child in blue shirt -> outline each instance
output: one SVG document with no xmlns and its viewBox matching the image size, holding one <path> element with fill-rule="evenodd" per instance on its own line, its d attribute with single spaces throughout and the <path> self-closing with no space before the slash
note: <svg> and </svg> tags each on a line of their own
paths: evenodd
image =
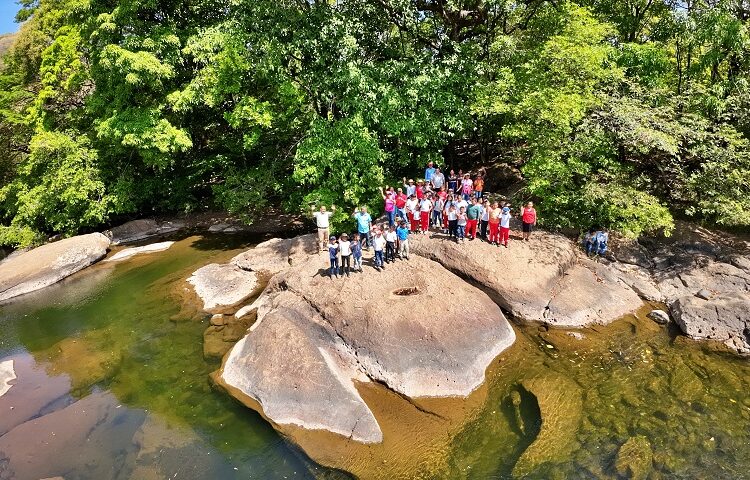
<svg viewBox="0 0 750 480">
<path fill-rule="evenodd" d="M 331 235 L 329 238 L 328 248 L 329 254 L 330 263 L 329 276 L 332 278 L 334 275 L 338 278 L 339 271 L 338 270 L 339 265 L 338 258 L 338 253 L 339 247 L 335 236 Z"/>
<path fill-rule="evenodd" d="M 408 260 L 409 252 L 409 244 L 408 240 L 409 234 L 409 229 L 405 221 L 401 221 L 400 225 L 396 230 L 398 241 L 398 253 L 399 257 L 403 260 Z"/>
</svg>

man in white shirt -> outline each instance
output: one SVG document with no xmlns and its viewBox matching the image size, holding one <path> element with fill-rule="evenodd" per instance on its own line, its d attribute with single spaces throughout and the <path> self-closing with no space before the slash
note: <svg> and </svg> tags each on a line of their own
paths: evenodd
<svg viewBox="0 0 750 480">
<path fill-rule="evenodd" d="M 445 175 L 441 172 L 440 167 L 436 168 L 431 180 L 433 186 L 436 191 L 445 185 Z"/>
<path fill-rule="evenodd" d="M 315 211 L 315 205 L 311 206 L 313 216 L 316 222 L 319 242 L 321 246 L 321 251 L 327 250 L 327 243 L 329 236 L 329 229 L 330 217 L 334 214 L 336 209 L 335 205 L 331 205 L 331 212 L 328 212 L 325 206 L 321 206 L 318 212 Z"/>
</svg>

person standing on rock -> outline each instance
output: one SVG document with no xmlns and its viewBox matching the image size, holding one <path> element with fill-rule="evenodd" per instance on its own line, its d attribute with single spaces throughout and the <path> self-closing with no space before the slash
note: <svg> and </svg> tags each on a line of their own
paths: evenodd
<svg viewBox="0 0 750 480">
<path fill-rule="evenodd" d="M 451 195 L 456 194 L 458 191 L 458 186 L 459 178 L 455 173 L 455 171 L 451 169 L 449 173 L 448 180 L 448 190 Z"/>
<path fill-rule="evenodd" d="M 385 235 L 386 242 L 385 259 L 385 263 L 390 263 L 395 262 L 396 245 L 398 238 L 395 226 L 392 225 L 387 228 L 389 228 Z"/>
<path fill-rule="evenodd" d="M 462 196 L 465 201 L 468 201 L 471 197 L 473 185 L 472 179 L 471 181 L 470 176 L 468 173 L 464 175 L 462 182 L 461 187 Z"/>
<path fill-rule="evenodd" d="M 379 271 L 384 268 L 384 251 L 386 244 L 386 240 L 381 231 L 378 229 L 375 233 L 373 240 L 374 256 L 374 264 L 375 268 Z"/>
<path fill-rule="evenodd" d="M 474 181 L 473 186 L 473 191 L 474 195 L 477 199 L 481 199 L 483 194 L 484 180 L 483 175 L 480 173 L 476 178 Z"/>
<path fill-rule="evenodd" d="M 372 218 L 368 212 L 366 206 L 362 206 L 358 212 L 355 207 L 355 209 L 352 216 L 356 219 L 358 232 L 360 234 L 361 242 L 366 245 L 365 249 L 369 250 L 372 243 L 371 229 L 372 227 Z"/>
<path fill-rule="evenodd" d="M 427 166 L 424 177 L 425 183 L 427 183 L 431 182 L 436 170 L 433 165 L 434 165 L 432 161 L 430 161 Z"/>
<path fill-rule="evenodd" d="M 328 248 L 330 264 L 329 275 L 332 279 L 334 276 L 338 277 L 339 270 L 338 255 L 339 247 L 335 236 L 331 234 L 327 248 Z"/>
<path fill-rule="evenodd" d="M 416 194 L 416 188 L 417 188 L 413 179 L 409 179 L 407 183 L 406 177 L 403 178 L 403 183 L 407 198 L 408 197 L 409 197 Z"/>
<path fill-rule="evenodd" d="M 430 217 L 433 207 L 433 203 L 430 196 L 426 196 L 421 202 L 420 207 L 420 227 L 421 233 L 427 235 L 429 228 L 429 221 Z"/>
<path fill-rule="evenodd" d="M 346 232 L 340 235 L 338 244 L 341 261 L 340 268 L 340 272 L 343 276 L 344 273 L 348 278 L 351 268 L 351 242 L 348 241 L 348 236 Z"/>
<path fill-rule="evenodd" d="M 396 231 L 398 239 L 398 253 L 399 257 L 403 260 L 408 260 L 409 254 L 409 242 L 408 238 L 409 234 L 409 230 L 407 226 L 405 221 L 402 221 Z"/>
<path fill-rule="evenodd" d="M 522 227 L 523 239 L 529 242 L 531 233 L 533 229 L 537 222 L 537 214 L 534 208 L 533 202 L 529 201 L 526 206 L 522 208 L 521 216 L 522 222 Z"/>
<path fill-rule="evenodd" d="M 503 207 L 501 217 L 500 215 L 499 243 L 503 244 L 507 249 L 509 241 L 510 223 L 511 217 L 510 208 L 506 206 L 507 207 Z"/>
<path fill-rule="evenodd" d="M 457 230 L 456 235 L 457 243 L 463 243 L 465 240 L 465 231 L 467 223 L 467 218 L 466 209 L 463 207 L 461 207 L 457 215 Z"/>
<path fill-rule="evenodd" d="M 360 242 L 360 238 L 358 233 L 355 233 L 351 242 L 350 247 L 352 255 L 354 262 L 353 269 L 362 272 L 362 248 Z"/>
<path fill-rule="evenodd" d="M 435 190 L 440 190 L 445 184 L 445 175 L 441 172 L 440 167 L 436 168 L 431 180 L 433 186 Z"/>
<path fill-rule="evenodd" d="M 500 240 L 499 230 L 500 224 L 500 218 L 502 214 L 502 210 L 499 208 L 499 204 L 496 202 L 494 202 L 491 207 L 489 217 L 489 236 L 488 241 L 493 245 L 498 245 Z"/>
<path fill-rule="evenodd" d="M 318 212 L 315 211 L 315 205 L 311 206 L 313 216 L 316 222 L 319 243 L 321 251 L 326 251 L 326 245 L 329 235 L 329 229 L 330 217 L 334 214 L 336 209 L 335 205 L 331 205 L 331 212 L 327 211 L 325 206 L 321 206 Z"/>
<path fill-rule="evenodd" d="M 431 222 L 430 220 L 431 226 L 436 228 L 440 228 L 442 224 L 443 215 L 443 211 L 445 203 L 445 200 L 438 195 L 435 199 L 432 213 Z"/>
<path fill-rule="evenodd" d="M 482 207 L 479 204 L 477 198 L 472 198 L 471 204 L 466 211 L 467 217 L 466 235 L 472 241 L 476 238 L 477 228 L 478 222 L 481 217 L 481 211 Z"/>
<path fill-rule="evenodd" d="M 480 222 L 480 235 L 486 242 L 488 239 L 488 231 L 489 217 L 491 209 L 489 200 L 485 200 L 482 206 L 482 214 Z"/>
<path fill-rule="evenodd" d="M 448 210 L 447 219 L 448 217 L 448 227 L 449 239 L 453 238 L 457 240 L 458 236 L 458 216 L 459 210 L 454 202 L 452 202 Z"/>
<path fill-rule="evenodd" d="M 394 226 L 395 224 L 396 209 L 395 196 L 394 192 L 387 185 L 381 192 L 384 203 L 384 208 L 385 214 L 387 218 L 389 226 Z"/>
<path fill-rule="evenodd" d="M 402 189 L 398 187 L 397 192 L 395 199 L 395 203 L 398 217 L 402 220 L 407 220 L 405 207 L 408 199 L 408 195 L 404 194 Z"/>
<path fill-rule="evenodd" d="M 419 202 L 415 195 L 411 195 L 407 201 L 406 206 L 408 217 L 407 217 L 409 224 L 410 230 L 415 233 L 418 227 L 419 209 Z"/>
</svg>

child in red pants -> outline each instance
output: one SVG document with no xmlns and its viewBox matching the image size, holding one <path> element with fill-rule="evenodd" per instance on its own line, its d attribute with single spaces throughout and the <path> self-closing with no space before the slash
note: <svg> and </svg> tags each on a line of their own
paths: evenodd
<svg viewBox="0 0 750 480">
<path fill-rule="evenodd" d="M 506 206 L 502 208 L 502 213 L 500 217 L 500 230 L 499 237 L 500 235 L 499 243 L 503 244 L 506 248 L 508 247 L 510 226 L 510 218 L 511 220 L 510 208 Z"/>
<path fill-rule="evenodd" d="M 494 245 L 498 245 L 500 240 L 499 230 L 500 226 L 500 219 L 502 212 L 497 202 L 492 204 L 491 209 L 489 213 L 489 234 L 488 241 Z"/>
</svg>

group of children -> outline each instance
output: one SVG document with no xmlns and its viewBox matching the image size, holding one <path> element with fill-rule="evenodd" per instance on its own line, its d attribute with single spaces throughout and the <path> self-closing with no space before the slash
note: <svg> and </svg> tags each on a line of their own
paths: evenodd
<svg viewBox="0 0 750 480">
<path fill-rule="evenodd" d="M 608 244 L 609 236 L 606 229 L 590 229 L 583 237 L 582 242 L 583 248 L 589 256 L 597 255 L 601 256 L 605 255 L 608 249 Z"/>
<path fill-rule="evenodd" d="M 313 215 L 316 220 L 321 248 L 329 250 L 330 276 L 348 275 L 352 271 L 362 271 L 362 249 L 374 248 L 374 267 L 379 271 L 385 268 L 386 263 L 394 262 L 397 256 L 403 260 L 409 260 L 409 235 L 415 233 L 427 234 L 433 227 L 458 243 L 481 238 L 494 245 L 508 247 L 510 234 L 511 206 L 483 199 L 484 189 L 484 179 L 481 171 L 474 180 L 462 172 L 457 175 L 452 169 L 448 178 L 430 162 L 427 167 L 424 180 L 403 180 L 403 188 L 386 187 L 381 191 L 387 224 L 373 227 L 373 220 L 366 207 L 354 210 L 352 217 L 357 221 L 357 232 L 350 241 L 348 234 L 344 233 L 339 236 L 329 235 L 328 220 L 335 210 L 334 206 L 329 213 L 324 206 L 317 212 L 313 209 Z M 523 226 L 523 239 L 528 241 L 537 220 L 533 204 L 529 202 L 520 213 Z"/>
</svg>

